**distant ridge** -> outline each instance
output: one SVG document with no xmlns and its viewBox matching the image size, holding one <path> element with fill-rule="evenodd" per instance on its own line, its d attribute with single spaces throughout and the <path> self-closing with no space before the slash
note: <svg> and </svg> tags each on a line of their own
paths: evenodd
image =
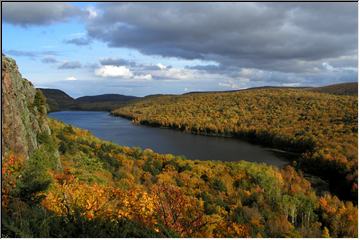
<svg viewBox="0 0 360 240">
<path fill-rule="evenodd" d="M 81 102 L 95 102 L 102 101 L 106 102 L 111 101 L 127 101 L 135 99 L 136 99 L 139 97 L 131 96 L 116 94 L 101 94 L 103 95 L 89 96 L 85 96 L 77 98 L 76 101 Z"/>
<path fill-rule="evenodd" d="M 247 91 L 251 90 L 266 89 L 307 89 L 312 87 L 295 87 L 277 86 L 262 86 L 260 87 L 254 87 L 241 89 L 233 90 L 215 91 L 198 91 L 188 92 L 181 95 L 193 94 L 210 93 L 225 93 L 232 92 Z"/>
<path fill-rule="evenodd" d="M 46 95 L 52 96 L 56 96 L 60 99 L 64 100 L 65 101 L 73 101 L 74 99 L 63 91 L 58 89 L 49 89 L 37 88 L 42 91 L 45 95 L 44 90 L 46 93 Z"/>
<path fill-rule="evenodd" d="M 91 96 L 85 96 L 74 99 L 63 91 L 58 89 L 49 89 L 39 88 L 44 94 L 46 96 L 49 107 L 49 111 L 77 110 L 96 111 L 111 111 L 121 106 L 130 101 L 135 101 L 141 99 L 141 97 L 130 96 L 118 94 L 106 94 Z M 245 91 L 249 91 L 261 89 L 298 89 L 318 92 L 339 95 L 358 95 L 358 82 L 350 82 L 348 83 L 343 83 L 330 85 L 319 87 L 297 87 L 269 86 L 255 87 L 237 90 L 217 91 L 209 91 L 189 92 L 181 95 L 196 94 L 217 93 L 221 93 Z M 177 96 L 174 94 L 154 94 L 143 97 L 148 98 L 163 96 Z"/>
<path fill-rule="evenodd" d="M 70 110 L 75 104 L 75 100 L 70 96 L 64 92 L 60 90 L 56 89 L 47 89 L 39 88 L 39 90 L 41 90 L 45 96 L 47 100 L 47 103 L 49 107 L 49 112 L 53 111 Z"/>
<path fill-rule="evenodd" d="M 267 86 L 255 87 L 243 89 L 236 90 L 214 91 L 198 91 L 188 92 L 181 95 L 193 94 L 212 93 L 224 93 L 231 92 L 248 91 L 262 89 L 298 89 L 314 91 L 319 92 L 332 94 L 339 95 L 358 95 L 358 83 L 356 82 L 347 82 L 349 83 L 344 83 L 329 85 L 324 86 L 320 87 L 306 87 L 308 86 L 300 87 L 276 86 Z"/>
<path fill-rule="evenodd" d="M 61 90 L 55 89 L 50 89 L 38 88 L 43 92 L 47 99 L 47 103 L 49 107 L 50 112 L 58 111 L 71 110 L 99 111 L 110 111 L 120 106 L 129 101 L 134 100 L 139 98 L 134 96 L 129 96 L 118 94 L 105 94 L 92 96 L 88 96 L 80 97 L 75 99 L 70 96 Z"/>
<path fill-rule="evenodd" d="M 343 83 L 326 86 L 321 87 L 313 88 L 310 90 L 314 91 L 332 94 L 341 95 L 358 95 L 358 83 L 356 82 L 351 82 L 347 83 Z"/>
</svg>

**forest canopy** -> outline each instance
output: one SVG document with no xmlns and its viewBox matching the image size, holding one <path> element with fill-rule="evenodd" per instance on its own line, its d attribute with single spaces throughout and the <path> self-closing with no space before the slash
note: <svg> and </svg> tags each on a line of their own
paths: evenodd
<svg viewBox="0 0 360 240">
<path fill-rule="evenodd" d="M 298 89 L 255 89 L 235 92 L 215 93 L 197 93 L 178 96 L 162 96 L 148 97 L 126 105 L 113 111 L 114 115 L 130 118 L 136 123 L 173 128 L 197 134 L 228 136 L 245 138 L 266 145 L 302 154 L 299 163 L 299 167 L 329 180 L 335 191 L 344 198 L 357 201 L 357 171 L 358 161 L 357 157 L 358 149 L 357 142 L 358 134 L 358 105 L 357 96 L 343 96 L 314 92 Z"/>
<path fill-rule="evenodd" d="M 357 207 L 350 202 L 342 202 L 336 197 L 329 194 L 317 196 L 308 181 L 290 166 L 280 170 L 275 167 L 242 161 L 228 163 L 213 161 L 188 160 L 169 154 L 158 154 L 149 149 L 144 150 L 116 145 L 96 138 L 88 132 L 50 119 L 51 135 L 39 136 L 41 144 L 28 161 L 23 161 L 14 154 L 9 154 L 4 158 L 2 198 L 3 214 L 3 236 L 16 237 L 186 237 L 357 237 Z M 52 154 L 58 149 L 60 153 L 60 162 L 54 161 Z"/>
</svg>

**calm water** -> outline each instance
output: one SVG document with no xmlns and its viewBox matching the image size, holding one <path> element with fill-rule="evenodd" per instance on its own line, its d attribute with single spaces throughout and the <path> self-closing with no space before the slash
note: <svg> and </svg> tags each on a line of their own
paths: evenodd
<svg viewBox="0 0 360 240">
<path fill-rule="evenodd" d="M 282 166 L 288 163 L 285 159 L 278 154 L 261 146 L 252 144 L 242 140 L 227 138 L 203 136 L 191 134 L 169 129 L 157 128 L 131 124 L 132 122 L 123 118 L 110 116 L 108 112 L 65 111 L 50 113 L 49 116 L 67 123 L 90 131 L 97 137 L 117 143 L 121 145 L 132 146 L 137 146 L 143 149 L 148 148 L 160 153 L 169 153 L 177 155 L 183 155 L 190 159 L 232 161 L 245 160 L 255 162 L 262 162 L 273 165 Z"/>
</svg>

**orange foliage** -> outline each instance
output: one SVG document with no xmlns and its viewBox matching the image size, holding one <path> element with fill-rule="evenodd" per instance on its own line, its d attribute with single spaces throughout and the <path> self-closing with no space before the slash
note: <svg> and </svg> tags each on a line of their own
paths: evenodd
<svg viewBox="0 0 360 240">
<path fill-rule="evenodd" d="M 81 215 L 91 218 L 98 212 L 101 210 L 103 210 L 108 201 L 108 191 L 104 188 L 96 184 L 90 186 L 86 184 L 76 182 L 72 183 L 56 184 L 57 191 L 51 191 L 42 202 L 43 206 L 59 215 L 70 215 L 75 214 L 76 211 L 81 212 Z"/>
<path fill-rule="evenodd" d="M 2 207 L 7 207 L 10 199 L 10 191 L 16 187 L 16 182 L 19 177 L 18 174 L 24 163 L 24 158 L 15 155 L 11 153 L 6 157 L 3 159 L 2 164 Z"/>
<path fill-rule="evenodd" d="M 245 224 L 240 224 L 232 222 L 228 222 L 222 221 L 217 226 L 214 237 L 224 237 L 224 236 L 228 237 L 243 238 L 250 237 L 250 227 Z"/>
<path fill-rule="evenodd" d="M 65 182 L 62 184 L 56 184 L 56 189 L 48 193 L 47 197 L 42 202 L 43 206 L 59 215 L 68 216 L 79 214 L 91 220 L 96 217 L 105 217 L 113 221 L 119 220 L 125 218 L 141 223 L 158 231 L 156 226 L 160 223 L 176 232 L 182 236 L 189 236 L 200 231 L 202 227 L 206 225 L 203 216 L 203 209 L 199 205 L 197 198 L 192 198 L 185 195 L 178 188 L 161 185 L 153 187 L 152 192 L 148 193 L 141 189 L 135 188 L 125 191 L 114 188 L 106 187 L 97 184 L 89 185 L 75 181 L 73 183 Z"/>
<path fill-rule="evenodd" d="M 196 232 L 200 232 L 202 227 L 204 227 L 207 223 L 204 218 L 203 207 L 201 202 L 199 202 L 194 198 L 185 195 L 181 190 L 181 189 L 173 186 L 161 184 L 162 185 L 155 186 L 152 191 L 157 198 L 156 205 L 156 211 L 162 223 L 167 227 L 175 231 L 182 236 L 189 236 L 192 234 L 196 234 Z"/>
<path fill-rule="evenodd" d="M 125 218 L 137 221 L 145 224 L 150 225 L 155 223 L 154 210 L 154 198 L 147 193 L 137 189 L 133 189 L 128 191 L 124 191 L 109 187 L 105 187 L 97 184 L 89 185 L 75 181 L 71 183 L 65 182 L 66 183 L 56 185 L 56 190 L 50 192 L 42 202 L 43 206 L 59 215 L 68 216 L 77 213 L 90 219 L 97 217 L 106 217 L 115 220 L 121 218 Z"/>
<path fill-rule="evenodd" d="M 354 206 L 350 201 L 345 203 L 339 200 L 336 196 L 332 196 L 328 194 L 319 199 L 320 209 L 322 212 L 322 217 L 324 221 L 328 227 L 332 236 L 342 237 L 346 237 L 357 236 L 358 232 L 357 233 L 358 219 L 358 208 Z"/>
</svg>

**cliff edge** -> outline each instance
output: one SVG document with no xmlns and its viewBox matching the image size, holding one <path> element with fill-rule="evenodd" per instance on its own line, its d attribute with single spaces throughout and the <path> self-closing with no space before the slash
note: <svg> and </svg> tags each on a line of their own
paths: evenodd
<svg viewBox="0 0 360 240">
<path fill-rule="evenodd" d="M 36 148 L 37 150 L 39 144 L 37 139 L 39 134 L 45 134 L 49 135 L 50 131 L 47 120 L 47 112 L 46 101 L 41 91 L 35 89 L 30 81 L 23 78 L 19 71 L 15 60 L 14 60 L 2 54 L 2 103 L 1 107 L 2 117 L 2 141 L 1 139 L 3 155 L 9 152 L 24 156 L 26 159 Z"/>
</svg>

